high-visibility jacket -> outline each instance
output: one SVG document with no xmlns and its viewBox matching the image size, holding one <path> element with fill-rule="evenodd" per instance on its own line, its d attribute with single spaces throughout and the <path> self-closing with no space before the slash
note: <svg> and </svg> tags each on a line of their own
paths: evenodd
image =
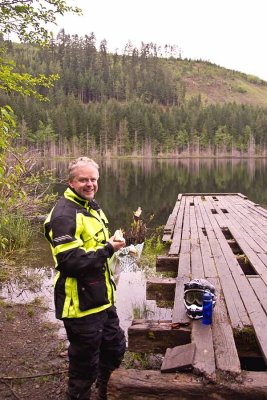
<svg viewBox="0 0 267 400">
<path fill-rule="evenodd" d="M 45 222 L 45 235 L 50 244 L 56 268 L 58 272 L 55 279 L 55 289 L 54 293 L 55 299 L 56 317 L 60 319 L 65 318 L 78 318 L 104 310 L 114 304 L 115 285 L 109 263 L 114 251 L 112 245 L 106 242 L 109 238 L 108 221 L 103 212 L 93 200 L 89 201 L 80 197 L 70 186 L 51 211 Z"/>
</svg>

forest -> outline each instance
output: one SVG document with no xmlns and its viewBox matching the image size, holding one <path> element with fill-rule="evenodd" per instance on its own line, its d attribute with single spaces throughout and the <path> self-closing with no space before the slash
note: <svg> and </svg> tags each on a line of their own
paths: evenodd
<svg viewBox="0 0 267 400">
<path fill-rule="evenodd" d="M 93 156 L 169 156 L 173 157 L 190 156 L 267 156 L 267 105 L 255 102 L 230 100 L 227 96 L 210 101 L 202 92 L 190 94 L 190 84 L 193 78 L 204 81 L 211 87 L 223 76 L 226 82 L 223 86 L 231 85 L 231 90 L 245 99 L 248 85 L 259 88 L 267 93 L 267 83 L 258 78 L 227 70 L 207 62 L 182 59 L 175 46 L 167 45 L 163 49 L 152 43 L 143 43 L 139 49 L 127 43 L 122 54 L 109 53 L 106 40 L 102 40 L 97 48 L 94 32 L 81 38 L 77 35 L 70 36 L 62 30 L 46 47 L 29 44 L 21 44 L 5 41 L 8 57 L 15 61 L 14 70 L 20 73 L 28 73 L 32 75 L 56 76 L 52 87 L 39 87 L 40 95 L 48 97 L 49 101 L 41 102 L 37 99 L 15 93 L 0 93 L 0 105 L 9 104 L 15 112 L 19 135 L 15 143 L 38 151 L 45 156 L 63 156 L 89 153 Z"/>
</svg>

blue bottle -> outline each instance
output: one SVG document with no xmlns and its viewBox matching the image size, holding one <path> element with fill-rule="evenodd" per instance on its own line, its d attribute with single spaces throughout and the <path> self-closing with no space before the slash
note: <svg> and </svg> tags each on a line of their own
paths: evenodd
<svg viewBox="0 0 267 400">
<path fill-rule="evenodd" d="M 202 324 L 207 325 L 211 325 L 212 321 L 213 303 L 213 297 L 210 291 L 205 291 L 203 294 L 203 313 Z"/>
</svg>

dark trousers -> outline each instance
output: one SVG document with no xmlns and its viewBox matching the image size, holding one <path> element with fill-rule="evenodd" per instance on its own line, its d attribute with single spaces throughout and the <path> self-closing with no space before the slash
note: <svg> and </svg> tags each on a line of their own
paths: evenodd
<svg viewBox="0 0 267 400">
<path fill-rule="evenodd" d="M 91 386 L 99 374 L 105 374 L 119 367 L 124 355 L 126 346 L 125 336 L 123 331 L 120 327 L 115 305 L 106 310 L 98 313 L 89 315 L 81 318 L 64 319 L 64 324 L 70 344 L 68 349 L 69 361 L 69 385 L 68 390 L 70 398 L 85 399 L 87 394 L 90 390 Z"/>
</svg>

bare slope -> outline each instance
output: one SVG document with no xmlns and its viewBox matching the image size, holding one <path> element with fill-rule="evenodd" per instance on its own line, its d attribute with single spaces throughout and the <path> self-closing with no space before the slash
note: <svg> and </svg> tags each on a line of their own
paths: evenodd
<svg viewBox="0 0 267 400">
<path fill-rule="evenodd" d="M 223 68 L 209 62 L 199 61 L 182 60 L 175 65 L 181 78 L 185 85 L 187 98 L 194 96 L 201 95 L 201 98 L 208 103 L 216 103 L 235 102 L 238 104 L 248 104 L 262 106 L 267 106 L 267 82 L 255 76 L 249 75 L 239 72 Z"/>
</svg>

